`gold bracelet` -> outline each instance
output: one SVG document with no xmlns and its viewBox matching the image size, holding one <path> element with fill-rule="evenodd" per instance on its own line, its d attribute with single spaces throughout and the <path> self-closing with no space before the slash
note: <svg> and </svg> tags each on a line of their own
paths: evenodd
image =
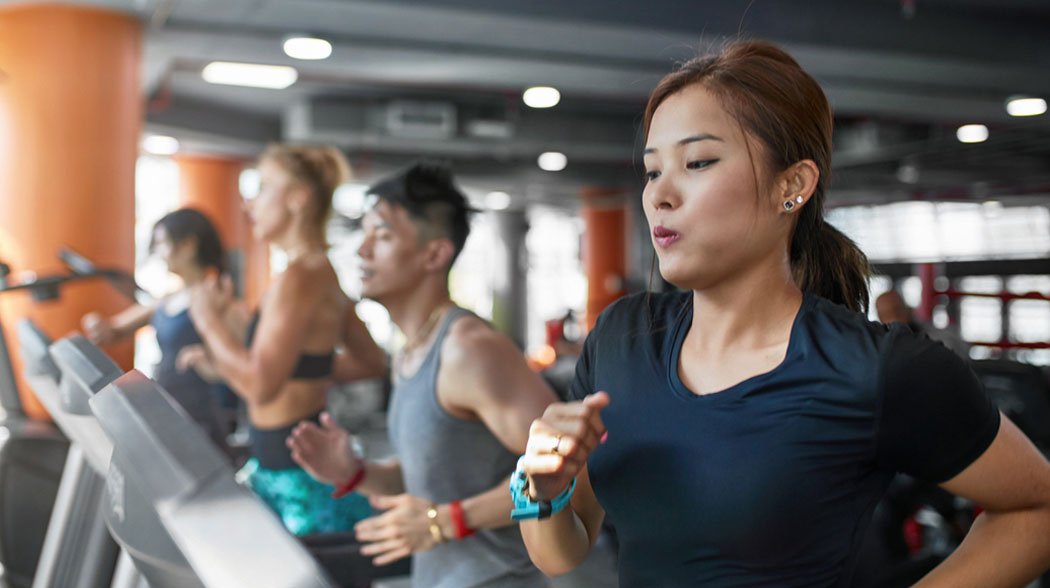
<svg viewBox="0 0 1050 588">
<path fill-rule="evenodd" d="M 439 544 L 445 542 L 446 540 L 442 533 L 440 526 L 437 520 L 438 514 L 437 504 L 431 503 L 426 513 L 428 519 L 430 532 L 435 543 Z"/>
</svg>

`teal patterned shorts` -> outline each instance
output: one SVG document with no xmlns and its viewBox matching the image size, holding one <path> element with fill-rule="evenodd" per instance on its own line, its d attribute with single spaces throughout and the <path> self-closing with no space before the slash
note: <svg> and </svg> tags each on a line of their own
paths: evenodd
<svg viewBox="0 0 1050 588">
<path fill-rule="evenodd" d="M 351 531 L 355 523 L 372 515 L 372 510 L 366 497 L 356 492 L 335 500 L 331 497 L 332 487 L 315 480 L 301 468 L 272 470 L 261 467 L 256 458 L 252 458 L 238 471 L 237 478 L 265 502 L 281 519 L 286 528 L 292 533 L 298 536 L 320 533 L 331 533 Z"/>
</svg>

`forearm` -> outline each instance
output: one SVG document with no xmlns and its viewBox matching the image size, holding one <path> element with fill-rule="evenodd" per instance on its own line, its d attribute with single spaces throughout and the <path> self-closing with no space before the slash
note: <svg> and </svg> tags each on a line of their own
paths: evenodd
<svg viewBox="0 0 1050 588">
<path fill-rule="evenodd" d="M 123 323 L 123 324 L 114 322 L 112 328 L 112 333 L 109 342 L 116 342 L 121 341 L 129 337 L 133 336 L 142 325 L 131 323 Z"/>
<path fill-rule="evenodd" d="M 149 306 L 139 305 L 135 305 L 111 317 L 109 321 L 112 332 L 111 340 L 118 341 L 134 335 L 137 330 L 149 324 L 154 309 Z"/>
<path fill-rule="evenodd" d="M 520 525 L 522 535 L 532 561 L 541 571 L 549 576 L 557 576 L 571 571 L 584 561 L 592 545 L 587 530 L 581 519 L 570 506 L 545 520 L 523 520 Z"/>
<path fill-rule="evenodd" d="M 513 505 L 508 489 L 509 485 L 509 479 L 503 481 L 495 487 L 480 494 L 462 499 L 460 503 L 464 525 L 471 530 L 492 529 L 506 527 L 515 523 L 510 516 Z M 457 528 L 452 519 L 450 504 L 443 504 L 438 506 L 438 521 L 446 538 L 457 538 Z"/>
<path fill-rule="evenodd" d="M 1024 586 L 1044 572 L 1050 565 L 1050 508 L 1035 510 L 1024 510 L 996 513 L 985 513 L 978 518 L 962 545 L 944 562 L 919 583 L 915 588 L 964 587 L 1000 588 Z"/>
<path fill-rule="evenodd" d="M 400 463 L 396 460 L 388 462 L 374 462 L 368 461 L 364 462 L 365 475 L 361 483 L 356 490 L 364 495 L 393 495 L 403 493 L 405 489 Z"/>
</svg>

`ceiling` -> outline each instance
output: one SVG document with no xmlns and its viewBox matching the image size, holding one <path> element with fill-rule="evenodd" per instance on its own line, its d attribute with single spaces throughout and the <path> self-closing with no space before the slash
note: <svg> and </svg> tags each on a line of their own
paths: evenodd
<svg viewBox="0 0 1050 588">
<path fill-rule="evenodd" d="M 327 141 L 346 149 L 362 181 L 418 156 L 445 158 L 473 190 L 501 189 L 510 193 L 518 206 L 533 200 L 574 207 L 581 186 L 619 186 L 636 191 L 641 173 L 637 163 L 639 117 L 649 90 L 677 62 L 696 54 L 697 49 L 738 35 L 769 39 L 783 45 L 822 83 L 836 112 L 834 204 L 905 199 L 1011 199 L 1050 201 L 1050 115 L 1016 120 L 1004 111 L 1006 97 L 1024 93 L 1050 98 L 1050 3 L 1046 0 L 649 0 L 640 3 L 615 0 L 93 0 L 78 2 L 134 13 L 145 25 L 143 92 L 148 98 L 147 130 L 177 135 L 188 150 L 248 154 L 272 140 Z M 282 91 L 210 85 L 201 79 L 201 67 L 214 60 L 293 65 L 299 70 L 299 82 Z M 426 138 L 390 131 L 391 105 L 409 108 L 437 108 L 454 113 L 456 127 L 446 136 Z M 282 53 L 283 38 L 298 33 L 323 36 L 335 45 L 332 57 L 320 62 L 296 61 Z M 523 88 L 548 84 L 561 90 L 562 102 L 550 110 L 533 110 L 521 104 Z M 992 135 L 983 145 L 963 145 L 955 139 L 955 128 L 966 123 L 986 123 Z M 535 161 L 543 150 L 562 150 L 570 161 L 563 173 L 542 172 Z"/>
</svg>

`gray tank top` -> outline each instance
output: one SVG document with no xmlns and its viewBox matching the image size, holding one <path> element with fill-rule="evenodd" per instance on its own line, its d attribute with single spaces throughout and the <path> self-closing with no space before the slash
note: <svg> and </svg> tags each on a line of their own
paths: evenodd
<svg viewBox="0 0 1050 588">
<path fill-rule="evenodd" d="M 401 464 L 406 490 L 410 494 L 441 504 L 474 496 L 503 483 L 513 471 L 517 460 L 480 421 L 468 421 L 452 416 L 440 406 L 436 394 L 441 347 L 454 320 L 471 313 L 456 306 L 448 312 L 440 325 L 430 350 L 416 373 L 399 381 L 393 391 L 388 417 L 389 432 L 392 444 Z M 414 554 L 412 564 L 412 584 L 414 588 L 472 588 L 476 587 L 529 588 L 548 585 L 546 578 L 531 564 L 517 525 L 480 531 L 467 539 L 443 543 L 430 550 Z"/>
</svg>

